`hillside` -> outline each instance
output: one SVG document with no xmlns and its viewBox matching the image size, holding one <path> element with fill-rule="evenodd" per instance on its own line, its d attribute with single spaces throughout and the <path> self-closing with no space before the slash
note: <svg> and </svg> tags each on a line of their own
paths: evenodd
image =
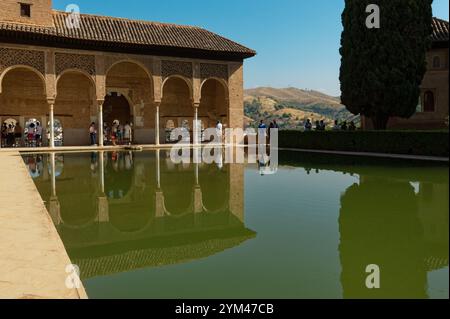
<svg viewBox="0 0 450 319">
<path fill-rule="evenodd" d="M 341 121 L 354 119 L 354 115 L 348 112 L 340 102 L 339 98 L 333 97 L 320 92 L 291 88 L 279 89 L 268 87 L 261 87 L 259 88 L 245 90 L 244 105 L 245 105 L 246 125 L 255 126 L 261 119 L 267 122 L 274 119 L 278 119 L 281 129 L 288 129 L 297 128 L 303 125 L 304 121 L 309 118 L 313 122 L 317 120 L 324 120 L 327 124 L 331 125 L 336 118 Z"/>
</svg>

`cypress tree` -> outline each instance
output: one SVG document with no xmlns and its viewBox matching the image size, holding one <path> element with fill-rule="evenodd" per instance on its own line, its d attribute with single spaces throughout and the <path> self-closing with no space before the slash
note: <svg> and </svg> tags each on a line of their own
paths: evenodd
<svg viewBox="0 0 450 319">
<path fill-rule="evenodd" d="M 341 67 L 340 71 L 341 93 L 342 102 L 351 113 L 363 115 L 371 119 L 376 129 L 385 129 L 389 118 L 393 116 L 408 118 L 415 113 L 420 95 L 420 85 L 426 71 L 426 53 L 431 43 L 430 37 L 432 32 L 432 0 L 345 0 L 345 8 L 342 14 L 343 31 L 341 39 Z M 369 29 L 366 25 L 366 19 L 371 14 L 366 12 L 366 7 L 371 4 L 377 4 L 380 9 L 380 28 Z"/>
</svg>

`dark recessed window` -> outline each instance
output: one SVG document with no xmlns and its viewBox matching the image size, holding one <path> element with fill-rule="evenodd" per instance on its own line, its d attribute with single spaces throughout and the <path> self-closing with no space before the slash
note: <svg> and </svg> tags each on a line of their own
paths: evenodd
<svg viewBox="0 0 450 319">
<path fill-rule="evenodd" d="M 424 112 L 434 112 L 435 110 L 435 97 L 433 92 L 431 91 L 426 91 L 424 95 L 424 109 L 423 107 Z"/>
<path fill-rule="evenodd" d="M 29 4 L 22 4 L 21 2 L 20 7 L 20 13 L 22 17 L 31 17 L 31 5 Z"/>
<path fill-rule="evenodd" d="M 441 61 L 439 56 L 435 56 L 434 58 L 433 56 L 433 68 L 438 69 L 441 67 Z"/>
</svg>

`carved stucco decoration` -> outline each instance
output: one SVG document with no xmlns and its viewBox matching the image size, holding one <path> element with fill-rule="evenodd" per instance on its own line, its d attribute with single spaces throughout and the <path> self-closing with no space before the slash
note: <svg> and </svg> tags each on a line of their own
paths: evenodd
<svg viewBox="0 0 450 319">
<path fill-rule="evenodd" d="M 163 80 L 173 75 L 177 75 L 187 77 L 185 78 L 191 79 L 193 76 L 193 66 L 191 62 L 175 61 L 169 61 L 163 60 L 162 62 L 161 75 L 163 79 Z"/>
<path fill-rule="evenodd" d="M 59 75 L 66 70 L 70 69 L 74 69 L 81 70 L 92 76 L 96 75 L 95 59 L 94 55 L 71 54 L 65 53 L 55 53 L 55 64 L 56 74 Z"/>
<path fill-rule="evenodd" d="M 14 49 L 6 48 L 0 48 L 0 72 L 2 72 L 6 69 L 12 66 L 19 65 L 23 65 L 32 67 L 43 74 L 44 76 L 45 72 L 45 54 L 43 51 L 29 50 Z"/>
<path fill-rule="evenodd" d="M 202 80 L 204 80 L 210 78 L 218 78 L 223 79 L 228 82 L 228 66 L 225 64 L 202 63 L 201 63 L 200 66 L 200 76 Z"/>
</svg>

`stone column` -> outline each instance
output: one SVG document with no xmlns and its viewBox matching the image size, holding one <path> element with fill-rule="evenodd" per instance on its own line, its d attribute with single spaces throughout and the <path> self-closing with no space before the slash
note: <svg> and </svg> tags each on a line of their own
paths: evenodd
<svg viewBox="0 0 450 319">
<path fill-rule="evenodd" d="M 156 110 L 155 115 L 155 145 L 158 146 L 160 145 L 160 118 L 159 109 L 161 102 L 156 102 L 155 105 Z"/>
<path fill-rule="evenodd" d="M 199 103 L 193 103 L 194 110 L 194 114 L 193 131 L 193 143 L 194 145 L 198 145 L 200 140 L 199 137 L 198 113 L 198 109 L 200 105 Z"/>
<path fill-rule="evenodd" d="M 54 149 L 55 145 L 54 124 L 54 106 L 55 100 L 53 99 L 47 99 L 47 101 L 49 105 L 49 126 L 50 136 L 49 147 Z"/>
<path fill-rule="evenodd" d="M 102 147 L 104 146 L 103 124 L 103 106 L 104 100 L 99 100 L 101 99 L 97 100 L 98 106 L 98 134 L 99 146 Z"/>
</svg>

